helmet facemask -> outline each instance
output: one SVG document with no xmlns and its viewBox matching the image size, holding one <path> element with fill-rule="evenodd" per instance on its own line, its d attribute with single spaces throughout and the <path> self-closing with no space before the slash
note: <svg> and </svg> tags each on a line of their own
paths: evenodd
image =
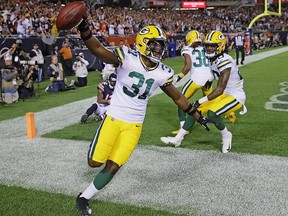
<svg viewBox="0 0 288 216">
<path fill-rule="evenodd" d="M 140 30 L 136 37 L 136 48 L 139 52 L 139 53 L 147 58 L 151 61 L 155 63 L 158 63 L 163 57 L 165 52 L 166 46 L 167 41 L 165 33 L 158 27 L 154 26 L 146 26 Z"/>
<path fill-rule="evenodd" d="M 157 39 L 151 38 L 153 39 L 149 39 L 147 43 L 145 43 L 146 45 L 146 49 L 145 53 L 144 57 L 145 56 L 151 60 L 152 62 L 157 63 L 161 61 L 164 55 L 166 47 L 166 40 L 162 39 Z M 146 40 L 148 39 L 143 39 Z"/>
<path fill-rule="evenodd" d="M 204 46 L 205 54 L 207 58 L 212 58 L 220 54 L 219 52 L 219 48 L 217 43 L 205 43 Z"/>
<path fill-rule="evenodd" d="M 224 52 L 226 44 L 226 39 L 223 33 L 219 31 L 212 31 L 208 33 L 205 38 L 204 45 L 205 53 L 206 57 L 211 58 L 216 57 L 220 55 Z"/>
<path fill-rule="evenodd" d="M 116 84 L 117 76 L 115 73 L 113 73 L 109 75 L 108 82 L 110 88 L 113 89 Z"/>
</svg>

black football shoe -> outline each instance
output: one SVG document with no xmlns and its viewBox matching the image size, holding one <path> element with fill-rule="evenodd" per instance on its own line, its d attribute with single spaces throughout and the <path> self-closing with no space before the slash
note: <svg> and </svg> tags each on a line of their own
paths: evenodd
<svg viewBox="0 0 288 216">
<path fill-rule="evenodd" d="M 76 201 L 76 207 L 80 216 L 92 216 L 92 211 L 90 207 L 89 208 L 88 200 L 86 198 L 82 197 L 80 197 L 81 193 L 77 196 Z"/>
<path fill-rule="evenodd" d="M 81 124 L 85 124 L 86 120 L 87 122 L 88 116 L 86 113 L 82 115 L 80 122 Z"/>
</svg>

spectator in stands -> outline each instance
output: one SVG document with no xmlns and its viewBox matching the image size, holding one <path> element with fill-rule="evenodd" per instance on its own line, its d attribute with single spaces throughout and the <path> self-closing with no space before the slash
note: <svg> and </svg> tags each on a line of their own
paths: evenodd
<svg viewBox="0 0 288 216">
<path fill-rule="evenodd" d="M 129 45 L 128 39 L 125 39 L 123 45 L 128 47 L 129 49 L 130 47 L 130 43 Z"/>
<path fill-rule="evenodd" d="M 119 46 L 120 47 L 124 45 L 124 41 L 122 40 L 120 40 L 119 43 L 118 47 Z"/>
<path fill-rule="evenodd" d="M 72 66 L 73 65 L 72 60 L 72 51 L 68 42 L 64 42 L 63 46 L 62 47 L 59 52 L 62 56 L 64 60 L 64 64 L 66 68 L 65 74 L 66 76 L 70 76 L 74 75 L 73 69 Z"/>
<path fill-rule="evenodd" d="M 28 37 L 32 37 L 36 35 L 36 34 L 32 26 L 28 26 L 27 31 L 26 29 L 25 36 Z"/>
<path fill-rule="evenodd" d="M 59 50 L 59 48 L 56 44 L 53 49 L 53 55 L 59 56 L 60 55 Z"/>
<path fill-rule="evenodd" d="M 109 36 L 113 36 L 115 33 L 115 27 L 114 22 L 113 22 L 109 24 L 109 30 L 108 28 Z"/>
<path fill-rule="evenodd" d="M 123 23 L 119 22 L 117 26 L 117 31 L 119 36 L 124 36 L 124 29 L 125 27 Z"/>
<path fill-rule="evenodd" d="M 54 55 L 51 59 L 51 63 L 48 67 L 48 71 L 47 71 L 49 78 L 50 76 L 50 81 L 52 81 L 52 85 L 47 87 L 45 90 L 47 92 L 54 92 L 54 93 L 65 90 L 65 75 L 63 69 L 62 64 L 58 62 L 58 57 Z"/>
<path fill-rule="evenodd" d="M 30 60 L 35 61 L 35 63 L 37 66 L 37 68 L 36 68 L 38 72 L 37 72 L 38 74 L 36 82 L 41 82 L 42 80 L 42 74 L 44 63 L 44 57 L 41 50 L 40 49 L 38 44 L 36 42 L 33 46 L 33 47 L 29 54 Z"/>
<path fill-rule="evenodd" d="M 3 102 L 9 104 L 13 103 L 18 102 L 19 96 L 17 89 L 18 89 L 17 80 L 18 78 L 19 80 L 18 72 L 17 68 L 13 67 L 12 62 L 12 57 L 10 54 L 6 54 L 4 58 L 5 62 L 5 66 L 2 68 L 1 69 L 1 95 L 0 102 Z"/>
<path fill-rule="evenodd" d="M 28 27 L 32 25 L 27 18 L 27 15 L 22 15 L 20 19 L 17 24 L 17 34 L 20 35 L 25 36 L 26 34 L 27 29 L 28 31 Z"/>
<path fill-rule="evenodd" d="M 11 35 L 11 34 L 6 23 L 2 23 L 2 26 L 1 25 L 0 28 L 2 27 L 1 35 L 2 36 L 6 36 Z"/>
<path fill-rule="evenodd" d="M 13 24 L 11 19 L 11 15 L 9 12 L 6 16 L 6 21 L 7 27 L 10 33 L 10 34 L 14 34 Z"/>
<path fill-rule="evenodd" d="M 76 75 L 78 81 L 72 82 L 75 80 L 72 80 L 71 84 L 76 86 L 79 87 L 87 86 L 87 80 L 88 72 L 87 67 L 89 64 L 89 63 L 84 57 L 84 53 L 80 52 L 79 54 L 75 54 L 76 56 L 76 60 L 73 65 L 73 70 L 75 71 L 75 75 Z"/>
</svg>

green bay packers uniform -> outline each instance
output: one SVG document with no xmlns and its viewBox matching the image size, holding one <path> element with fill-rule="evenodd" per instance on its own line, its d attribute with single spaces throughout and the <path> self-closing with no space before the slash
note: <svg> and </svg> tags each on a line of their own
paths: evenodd
<svg viewBox="0 0 288 216">
<path fill-rule="evenodd" d="M 207 102 L 200 105 L 198 109 L 202 111 L 203 115 L 207 113 L 208 107 L 212 111 L 216 113 L 217 115 L 221 115 L 226 113 L 230 113 L 240 109 L 245 103 L 246 95 L 243 89 L 244 80 L 239 71 L 235 61 L 230 55 L 223 53 L 222 55 L 218 56 L 216 60 L 210 63 L 213 74 L 216 80 L 217 80 L 223 70 L 227 68 L 231 68 L 230 75 L 227 85 L 222 95 L 218 97 L 213 100 Z"/>
<path fill-rule="evenodd" d="M 232 134 L 225 125 L 221 115 L 235 113 L 233 112 L 243 107 L 242 115 L 247 112 L 245 105 L 246 96 L 243 87 L 244 81 L 233 58 L 224 52 L 226 45 L 226 37 L 221 31 L 211 31 L 206 36 L 204 42 L 205 54 L 209 61 L 210 67 L 216 80 L 218 80 L 216 89 L 207 95 L 193 103 L 203 115 L 207 114 L 208 118 L 214 121 L 216 128 L 220 131 L 222 138 L 222 153 L 227 153 L 231 150 L 232 142 Z M 171 144 L 176 147 L 180 146 L 183 139 L 188 130 L 195 124 L 195 120 L 188 116 L 183 126 L 175 137 L 161 137 L 161 141 L 167 144 Z"/>
<path fill-rule="evenodd" d="M 135 51 L 124 46 L 116 49 L 115 52 L 119 59 L 120 65 L 117 69 L 117 81 L 110 105 L 106 113 L 107 116 L 98 129 L 91 144 L 89 151 L 89 158 L 95 161 L 104 163 L 108 160 L 112 160 L 121 166 L 126 162 L 136 146 L 140 137 L 142 129 L 142 124 L 145 117 L 148 99 L 157 88 L 172 82 L 173 78 L 174 72 L 171 68 L 159 62 L 154 68 L 146 68 L 141 59 L 139 52 Z"/>
<path fill-rule="evenodd" d="M 137 35 L 135 41 L 137 51 L 123 47 L 116 48 L 114 52 L 108 51 L 92 34 L 85 16 L 78 27 L 81 33 L 81 37 L 85 42 L 86 45 L 93 54 L 104 62 L 117 66 L 117 79 L 114 92 L 110 101 L 110 105 L 106 113 L 107 115 L 97 130 L 89 149 L 88 158 L 88 165 L 92 167 L 99 167 L 105 164 L 102 170 L 96 174 L 95 178 L 85 190 L 76 197 L 76 207 L 80 215 L 92 216 L 92 210 L 89 206 L 88 201 L 110 182 L 123 164 L 125 164 L 131 154 L 137 145 L 142 129 L 142 124 L 145 117 L 148 99 L 159 86 L 167 96 L 168 96 L 180 107 L 195 118 L 200 125 L 209 130 L 208 124 L 210 120 L 202 116 L 197 110 L 172 84 L 174 71 L 160 62 L 164 55 L 167 42 L 166 36 L 162 29 L 156 26 L 147 26 L 141 29 Z"/>
<path fill-rule="evenodd" d="M 198 89 L 202 89 L 203 95 L 207 95 L 208 94 L 212 91 L 211 87 L 207 88 L 205 85 L 211 78 L 212 75 L 209 67 L 209 63 L 202 46 L 199 46 L 195 48 L 194 48 L 186 46 L 181 50 L 181 54 L 182 56 L 185 54 L 189 55 L 191 59 L 192 63 L 189 73 L 190 73 L 190 78 L 185 84 L 182 88 L 182 93 L 185 97 L 189 99 Z"/>
<path fill-rule="evenodd" d="M 208 59 L 205 55 L 204 49 L 201 44 L 202 42 L 200 33 L 195 30 L 191 30 L 186 36 L 186 42 L 187 46 L 184 46 L 181 51 L 182 57 L 185 58 L 185 65 L 181 73 L 177 76 L 175 81 L 177 82 L 189 72 L 190 79 L 183 85 L 181 92 L 188 100 L 199 90 L 201 90 L 203 95 L 204 96 L 208 94 L 212 91 L 212 85 L 213 76 L 209 67 L 209 63 Z M 186 119 L 186 113 L 178 107 L 178 115 L 180 123 L 180 128 L 182 127 Z M 174 130 L 176 131 L 172 131 L 172 134 L 178 134 L 179 130 Z M 189 133 L 187 130 L 187 134 Z"/>
</svg>

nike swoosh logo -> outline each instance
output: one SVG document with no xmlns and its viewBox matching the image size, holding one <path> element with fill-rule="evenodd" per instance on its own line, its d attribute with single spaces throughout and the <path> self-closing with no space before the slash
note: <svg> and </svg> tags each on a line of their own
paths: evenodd
<svg viewBox="0 0 288 216">
<path fill-rule="evenodd" d="M 140 125 L 136 125 L 136 127 L 140 127 Z"/>
</svg>

